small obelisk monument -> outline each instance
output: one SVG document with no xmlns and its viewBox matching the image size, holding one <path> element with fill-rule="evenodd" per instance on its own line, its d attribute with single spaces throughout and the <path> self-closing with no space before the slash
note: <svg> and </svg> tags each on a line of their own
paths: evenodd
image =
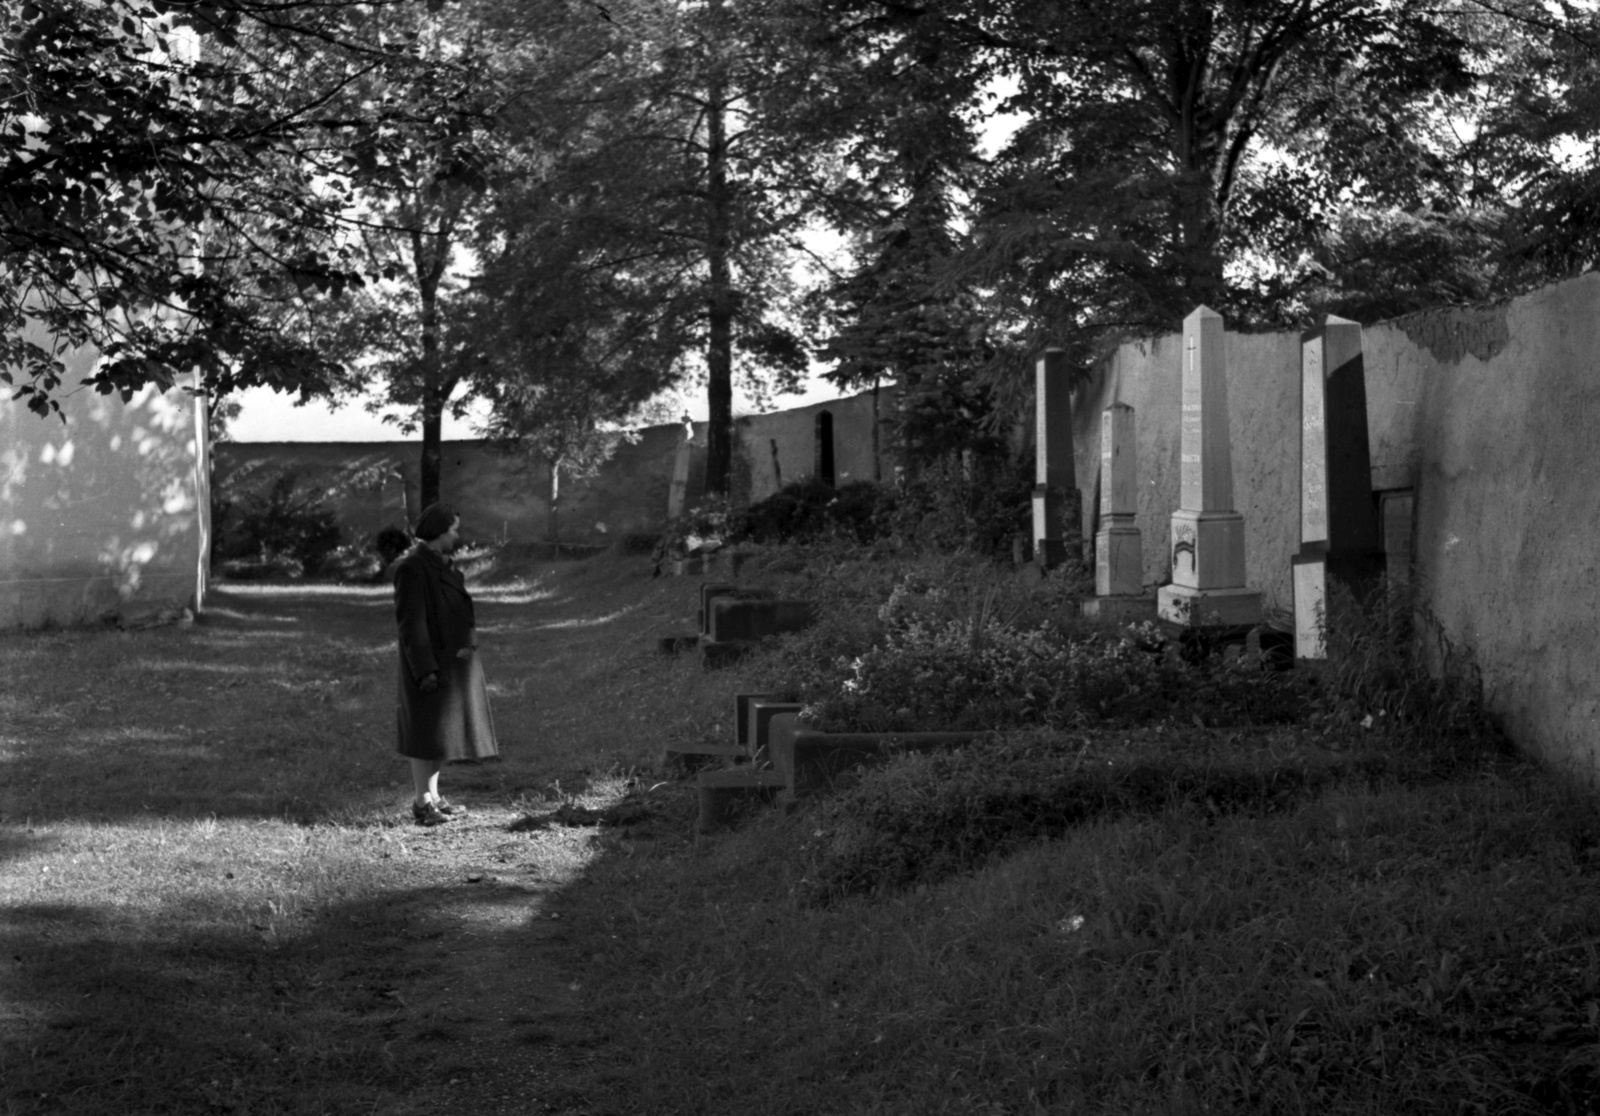
<svg viewBox="0 0 1600 1116">
<path fill-rule="evenodd" d="M 1185 319 L 1183 332 L 1180 485 L 1180 506 L 1171 519 L 1171 583 L 1158 592 L 1158 613 L 1163 620 L 1192 627 L 1237 627 L 1253 625 L 1261 620 L 1261 594 L 1246 587 L 1244 518 L 1234 508 L 1223 324 L 1221 316 L 1203 305 Z"/>
<path fill-rule="evenodd" d="M 1142 535 L 1136 524 L 1137 500 L 1135 413 L 1132 407 L 1119 401 L 1106 408 L 1101 414 L 1099 526 L 1095 538 L 1095 596 L 1082 601 L 1083 615 L 1122 623 L 1154 618 L 1154 603 L 1143 587 Z"/>
<path fill-rule="evenodd" d="M 1050 347 L 1040 354 L 1036 362 L 1036 482 L 1032 493 L 1033 551 L 1035 561 L 1044 569 L 1056 568 L 1069 561 L 1082 562 L 1082 504 L 1076 481 L 1072 439 L 1071 378 L 1064 351 Z"/>
<path fill-rule="evenodd" d="M 1371 491 L 1371 471 L 1361 326 L 1357 323 L 1329 315 L 1323 325 L 1302 335 L 1301 394 L 1301 466 L 1300 551 L 1292 558 L 1296 658 L 1326 659 L 1326 617 L 1329 582 L 1343 583 L 1359 601 L 1365 598 L 1377 583 L 1382 571 L 1379 519 Z"/>
</svg>

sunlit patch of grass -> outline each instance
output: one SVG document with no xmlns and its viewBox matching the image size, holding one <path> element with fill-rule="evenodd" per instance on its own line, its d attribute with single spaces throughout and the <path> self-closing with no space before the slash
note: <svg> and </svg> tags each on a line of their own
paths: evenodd
<svg viewBox="0 0 1600 1116">
<path fill-rule="evenodd" d="M 227 595 L 248 598 L 300 600 L 310 598 L 346 598 L 352 601 L 366 601 L 377 598 L 393 597 L 393 587 L 386 583 L 373 584 L 300 582 L 227 582 L 225 591 Z"/>
<path fill-rule="evenodd" d="M 631 605 L 606 614 L 587 617 L 575 617 L 554 621 L 538 626 L 544 630 L 554 630 L 601 627 L 638 611 L 639 605 Z"/>
<path fill-rule="evenodd" d="M 15 1110 L 88 1111 L 207 1111 L 244 1102 L 264 1111 L 344 1111 L 364 1093 L 368 1103 L 407 1077 L 389 1056 L 378 992 L 337 959 L 356 959 L 387 894 L 403 884 L 405 854 L 376 834 L 304 827 L 282 821 L 200 818 L 113 823 L 62 823 L 34 828 L 0 874 L 0 937 L 9 964 L 8 1018 L 0 1018 L 0 1097 Z"/>
<path fill-rule="evenodd" d="M 471 583 L 469 588 L 475 600 L 489 603 L 511 605 L 524 605 L 554 600 L 555 591 L 540 580 L 518 577 L 486 584 Z"/>
</svg>

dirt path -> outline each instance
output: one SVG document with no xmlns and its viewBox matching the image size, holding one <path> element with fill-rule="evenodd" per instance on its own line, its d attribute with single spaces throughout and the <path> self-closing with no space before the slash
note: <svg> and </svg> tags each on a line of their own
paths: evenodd
<svg viewBox="0 0 1600 1116">
<path fill-rule="evenodd" d="M 583 885 L 583 868 L 613 837 L 597 828 L 554 824 L 518 831 L 518 825 L 553 803 L 529 800 L 556 787 L 598 806 L 635 786 L 623 775 L 609 782 L 576 775 L 575 768 L 628 764 L 627 755 L 605 755 L 607 722 L 593 710 L 597 682 L 604 690 L 653 669 L 647 650 L 658 631 L 681 629 L 692 586 L 620 577 L 576 588 L 535 581 L 532 591 L 479 591 L 476 596 L 503 755 L 501 762 L 447 767 L 440 784 L 447 795 L 471 808 L 467 817 L 433 829 L 397 828 L 411 865 L 413 889 L 396 897 L 387 915 L 405 928 L 400 953 L 386 956 L 383 967 L 393 974 L 395 1059 L 429 1064 L 434 1085 L 427 1095 L 404 1097 L 376 1111 L 398 1116 L 436 1112 L 439 1104 L 477 1114 L 594 1113 L 570 1079 L 585 1075 L 604 1054 L 605 1030 L 585 1009 L 582 943 L 571 941 L 561 908 L 563 890 Z M 371 629 L 388 634 L 381 621 Z"/>
<path fill-rule="evenodd" d="M 574 881 L 541 871 L 540 862 L 571 859 L 571 850 L 551 847 L 585 844 L 587 833 L 554 831 L 514 836 L 506 831 L 519 815 L 508 808 L 478 808 L 468 819 L 419 835 L 408 844 L 421 875 L 431 883 L 396 902 L 395 917 L 416 928 L 402 955 L 387 958 L 387 968 L 402 975 L 389 993 L 405 1017 L 396 1055 L 435 1062 L 435 1096 L 406 1100 L 384 1111 L 400 1114 L 429 1112 L 432 1103 L 484 1114 L 583 1111 L 581 1104 L 562 1083 L 565 1071 L 590 1040 L 590 1025 L 582 1010 L 581 989 L 572 972 L 556 896 Z"/>
</svg>

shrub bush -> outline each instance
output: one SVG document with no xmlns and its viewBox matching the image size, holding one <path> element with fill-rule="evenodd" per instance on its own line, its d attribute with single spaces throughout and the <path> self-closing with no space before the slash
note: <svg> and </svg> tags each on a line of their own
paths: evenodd
<svg viewBox="0 0 1600 1116">
<path fill-rule="evenodd" d="M 950 453 L 926 463 L 903 484 L 889 519 L 895 535 L 915 547 L 935 551 L 966 551 L 994 558 L 1009 559 L 1014 540 L 1027 531 L 1033 482 L 1033 465 L 1005 455 Z"/>
<path fill-rule="evenodd" d="M 321 572 L 326 561 L 340 545 L 341 533 L 334 511 L 317 496 L 297 492 L 297 477 L 288 471 L 277 477 L 265 492 L 253 492 L 234 500 L 219 500 L 213 510 L 213 561 L 224 569 L 246 574 L 252 569 L 291 576 L 313 576 Z"/>
<path fill-rule="evenodd" d="M 889 536 L 896 499 L 892 490 L 869 481 L 853 481 L 835 488 L 812 478 L 790 484 L 763 500 L 749 506 L 736 518 L 735 538 L 768 544 L 808 543 L 832 536 L 866 546 Z"/>
<path fill-rule="evenodd" d="M 739 538 L 764 543 L 783 543 L 793 541 L 810 541 L 822 534 L 826 523 L 825 508 L 837 497 L 834 488 L 813 477 L 784 486 L 770 496 L 746 508 L 738 518 L 735 534 Z"/>
<path fill-rule="evenodd" d="M 406 530 L 397 526 L 389 525 L 379 530 L 372 539 L 369 548 L 377 557 L 381 564 L 381 568 L 385 568 L 411 548 L 412 538 Z"/>
<path fill-rule="evenodd" d="M 947 586 L 915 570 L 898 580 L 875 613 L 875 624 L 847 623 L 858 642 L 835 638 L 829 647 L 818 637 L 797 646 L 829 657 L 799 676 L 808 722 L 826 731 L 926 731 L 1139 724 L 1177 717 L 1185 723 L 1235 726 L 1292 723 L 1305 719 L 1315 707 L 1315 691 L 1305 677 L 1263 670 L 1259 656 L 1211 657 L 1188 663 L 1162 630 L 1152 623 L 1108 633 L 1080 627 L 1070 619 L 1075 599 L 1053 599 L 1048 586 L 1037 586 L 1034 601 L 996 584 Z"/>
</svg>

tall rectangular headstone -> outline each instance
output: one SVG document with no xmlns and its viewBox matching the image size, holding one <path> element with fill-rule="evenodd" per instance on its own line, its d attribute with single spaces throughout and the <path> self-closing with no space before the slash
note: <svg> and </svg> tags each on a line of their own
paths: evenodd
<svg viewBox="0 0 1600 1116">
<path fill-rule="evenodd" d="M 1223 324 L 1220 314 L 1202 306 L 1185 319 L 1183 332 L 1180 452 L 1180 507 L 1171 517 L 1171 583 L 1158 593 L 1158 611 L 1163 620 L 1190 626 L 1246 626 L 1260 622 L 1261 594 L 1246 587 L 1244 519 L 1234 508 Z"/>
<path fill-rule="evenodd" d="M 1382 572 L 1380 524 L 1371 490 L 1371 469 L 1361 329 L 1360 324 L 1330 315 L 1321 326 L 1302 335 L 1301 388 L 1301 486 L 1300 549 L 1292 561 L 1297 658 L 1325 659 L 1328 588 L 1330 581 L 1341 583 L 1360 600 L 1369 594 Z"/>
<path fill-rule="evenodd" d="M 675 519 L 684 514 L 686 505 L 693 454 L 692 427 L 689 434 L 679 446 L 675 454 L 673 471 L 669 489 L 668 519 Z"/>
<path fill-rule="evenodd" d="M 1036 482 L 1032 494 L 1034 558 L 1044 567 L 1057 567 L 1067 561 L 1082 561 L 1082 505 L 1076 482 L 1072 443 L 1071 378 L 1064 351 L 1052 348 L 1041 353 L 1036 362 Z"/>
<path fill-rule="evenodd" d="M 1131 406 L 1119 402 L 1103 410 L 1101 425 L 1101 490 L 1100 525 L 1096 540 L 1096 596 L 1138 596 L 1143 588 L 1142 541 L 1136 522 L 1137 502 L 1135 412 Z"/>
</svg>

